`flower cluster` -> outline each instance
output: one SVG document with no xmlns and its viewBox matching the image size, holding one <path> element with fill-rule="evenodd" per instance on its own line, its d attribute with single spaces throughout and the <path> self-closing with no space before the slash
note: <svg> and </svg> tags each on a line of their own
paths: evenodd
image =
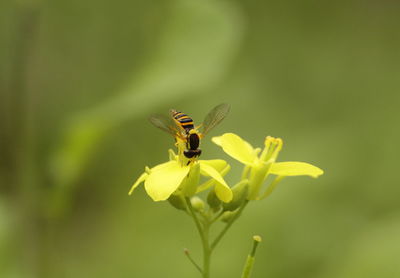
<svg viewBox="0 0 400 278">
<path fill-rule="evenodd" d="M 238 200 L 260 200 L 270 195 L 280 181 L 285 177 L 307 175 L 315 178 L 324 173 L 320 168 L 304 162 L 276 162 L 283 143 L 280 138 L 266 137 L 263 150 L 254 147 L 234 133 L 226 133 L 221 136 L 212 138 L 213 142 L 222 148 L 224 152 L 244 165 L 243 173 L 241 179 L 232 189 L 228 186 L 223 177 L 229 171 L 230 167 L 226 161 L 220 159 L 210 160 L 188 160 L 183 154 L 184 142 L 177 142 L 178 154 L 169 149 L 169 161 L 150 168 L 146 167 L 145 170 L 133 185 L 129 193 L 130 195 L 138 185 L 143 182 L 147 193 L 154 201 L 163 201 L 175 196 L 190 197 L 213 186 L 213 190 L 211 194 L 215 194 L 218 200 L 224 203 L 225 210 L 235 210 L 239 204 Z M 270 175 L 275 176 L 266 189 L 262 190 L 263 185 Z M 211 197 L 209 195 L 208 202 L 211 207 L 215 207 Z M 206 177 L 205 181 L 201 182 L 201 176 Z"/>
</svg>

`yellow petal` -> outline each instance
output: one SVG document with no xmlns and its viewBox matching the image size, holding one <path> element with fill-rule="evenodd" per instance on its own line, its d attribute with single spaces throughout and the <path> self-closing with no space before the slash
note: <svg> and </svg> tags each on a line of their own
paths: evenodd
<svg viewBox="0 0 400 278">
<path fill-rule="evenodd" d="M 167 167 L 172 163 L 170 162 L 174 163 L 178 163 L 175 161 L 169 161 L 161 164 L 159 164 L 149 170 L 152 171 L 157 171 L 162 169 L 163 168 Z"/>
<path fill-rule="evenodd" d="M 142 173 L 141 175 L 132 186 L 128 194 L 131 195 L 136 187 L 141 183 L 146 180 L 146 179 L 148 175 L 147 173 Z"/>
<path fill-rule="evenodd" d="M 232 133 L 226 133 L 221 136 L 212 138 L 212 141 L 216 144 L 222 147 L 225 152 L 232 157 L 237 160 L 244 164 L 249 165 L 253 163 L 256 158 L 256 155 L 252 146 L 237 135 Z"/>
<path fill-rule="evenodd" d="M 212 143 L 213 141 L 216 145 L 221 146 L 222 146 L 222 136 L 215 136 L 217 137 L 212 137 Z"/>
<path fill-rule="evenodd" d="M 183 167 L 176 161 L 169 161 L 169 162 L 161 164 L 151 169 L 151 172 L 145 181 L 145 188 L 148 195 L 155 201 L 159 201 L 166 200 L 179 186 L 183 180 L 187 175 L 191 167 Z"/>
<path fill-rule="evenodd" d="M 207 189 L 215 184 L 215 180 L 213 179 L 209 179 L 209 180 L 198 186 L 196 194 L 197 193 L 201 192 Z M 221 170 L 217 169 L 215 170 L 219 171 L 221 176 L 223 177 L 229 172 L 230 168 L 231 168 L 229 164 L 226 163 L 226 166 Z M 202 174 L 205 175 L 205 173 Z M 203 161 L 198 161 L 201 162 Z"/>
<path fill-rule="evenodd" d="M 216 159 L 212 160 L 201 160 L 198 162 L 211 166 L 219 172 L 220 172 L 227 166 L 227 162 L 223 160 L 219 159 Z"/>
<path fill-rule="evenodd" d="M 296 176 L 307 175 L 316 178 L 321 175 L 323 174 L 323 170 L 313 165 L 303 162 L 278 162 L 280 163 L 276 163 L 272 164 L 271 169 L 270 167 L 269 173 L 280 176 Z"/>
<path fill-rule="evenodd" d="M 224 180 L 220 173 L 211 166 L 205 163 L 201 163 L 200 165 L 200 169 L 202 174 L 207 176 L 211 176 L 216 182 L 215 188 L 215 192 L 217 196 L 221 201 L 225 202 L 229 202 L 233 199 L 232 198 L 233 195 L 231 190 Z"/>
<path fill-rule="evenodd" d="M 215 180 L 214 179 L 210 179 L 205 182 L 199 185 L 197 189 L 196 193 L 203 192 L 201 191 L 207 190 L 207 189 L 215 184 Z"/>
</svg>

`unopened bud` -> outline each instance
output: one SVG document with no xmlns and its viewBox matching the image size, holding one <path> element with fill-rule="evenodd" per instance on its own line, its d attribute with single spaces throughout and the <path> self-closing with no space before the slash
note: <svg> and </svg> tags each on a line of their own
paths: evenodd
<svg viewBox="0 0 400 278">
<path fill-rule="evenodd" d="M 246 199 L 248 195 L 248 180 L 246 179 L 247 180 L 243 180 L 237 184 L 232 188 L 233 196 L 232 201 L 228 203 L 224 203 L 222 208 L 226 211 L 233 211 L 240 207 L 242 204 Z"/>
<path fill-rule="evenodd" d="M 199 212 L 204 210 L 205 204 L 203 200 L 196 196 L 195 196 L 193 197 L 192 197 L 190 201 L 192 206 L 194 210 L 199 211 Z"/>
<path fill-rule="evenodd" d="M 221 217 L 221 221 L 226 223 L 228 222 L 236 215 L 237 211 L 225 211 Z"/>
<path fill-rule="evenodd" d="M 221 206 L 221 200 L 217 197 L 215 191 L 211 189 L 207 197 L 207 202 L 210 207 L 214 212 L 219 210 Z"/>
<path fill-rule="evenodd" d="M 168 199 L 169 203 L 174 207 L 179 210 L 183 210 L 186 211 L 186 204 L 184 198 L 181 194 L 177 195 L 172 194 Z"/>
</svg>

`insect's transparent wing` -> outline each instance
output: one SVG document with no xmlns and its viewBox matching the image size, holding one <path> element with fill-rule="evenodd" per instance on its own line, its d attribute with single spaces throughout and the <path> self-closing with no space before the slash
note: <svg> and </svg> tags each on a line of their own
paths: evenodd
<svg viewBox="0 0 400 278">
<path fill-rule="evenodd" d="M 168 133 L 174 136 L 176 135 L 176 129 L 174 128 L 175 124 L 171 118 L 165 115 L 158 114 L 154 114 L 149 117 L 149 121 L 155 126 Z"/>
<path fill-rule="evenodd" d="M 203 129 L 202 134 L 205 135 L 225 118 L 229 112 L 230 108 L 230 104 L 223 103 L 213 108 L 206 116 L 203 122 Z"/>
</svg>

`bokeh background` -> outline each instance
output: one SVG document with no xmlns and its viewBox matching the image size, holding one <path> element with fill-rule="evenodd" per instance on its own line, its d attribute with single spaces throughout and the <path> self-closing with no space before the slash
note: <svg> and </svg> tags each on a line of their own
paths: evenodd
<svg viewBox="0 0 400 278">
<path fill-rule="evenodd" d="M 141 187 L 132 197 L 127 195 L 130 186 L 147 165 L 152 166 L 167 160 L 167 149 L 172 147 L 174 140 L 148 124 L 147 117 L 153 113 L 166 113 L 171 108 L 183 110 L 200 123 L 210 108 L 224 101 L 232 105 L 231 115 L 210 135 L 234 132 L 260 147 L 266 135 L 284 138 L 284 147 L 279 160 L 307 161 L 323 168 L 326 173 L 318 179 L 304 177 L 288 179 L 266 200 L 252 203 L 221 243 L 215 254 L 212 266 L 213 277 L 239 277 L 254 233 L 263 237 L 252 277 L 315 278 L 400 277 L 400 183 L 398 179 L 400 79 L 400 2 L 387 0 L 303 1 L 261 1 L 191 0 L 150 1 L 2 0 L 0 7 L 0 277 L 11 278 L 86 277 L 198 277 L 198 273 L 182 254 L 183 247 L 189 248 L 196 259 L 201 257 L 199 240 L 191 219 L 165 202 L 153 203 Z M 210 142 L 211 136 L 202 143 L 203 159 L 222 158 L 231 162 L 232 169 L 226 181 L 234 183 L 241 167 Z"/>
</svg>

